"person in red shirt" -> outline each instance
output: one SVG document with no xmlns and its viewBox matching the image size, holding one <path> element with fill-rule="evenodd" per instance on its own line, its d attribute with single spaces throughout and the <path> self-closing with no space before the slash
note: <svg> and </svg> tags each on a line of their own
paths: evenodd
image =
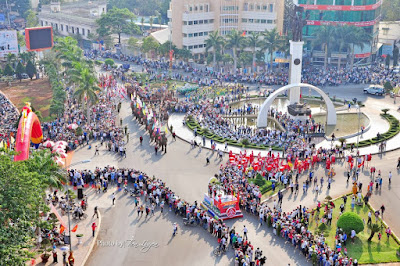
<svg viewBox="0 0 400 266">
<path fill-rule="evenodd" d="M 97 226 L 95 222 L 93 222 L 92 224 L 92 228 L 93 238 L 95 235 L 95 230 Z"/>
</svg>

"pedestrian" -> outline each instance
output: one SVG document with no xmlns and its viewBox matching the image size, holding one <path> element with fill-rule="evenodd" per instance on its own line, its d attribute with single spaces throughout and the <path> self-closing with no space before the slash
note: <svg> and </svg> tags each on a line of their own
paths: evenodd
<svg viewBox="0 0 400 266">
<path fill-rule="evenodd" d="M 243 233 L 244 233 L 244 237 L 247 241 L 248 237 L 247 235 L 248 231 L 248 230 L 244 224 Z"/>
<path fill-rule="evenodd" d="M 67 254 L 65 250 L 62 255 L 63 255 L 63 266 L 68 266 L 68 264 L 66 256 Z"/>
<path fill-rule="evenodd" d="M 368 220 L 367 225 L 372 225 L 372 214 L 370 210 L 368 213 Z"/>
<path fill-rule="evenodd" d="M 140 145 L 142 145 L 143 139 L 143 137 L 141 135 L 139 139 L 140 141 Z"/>
<path fill-rule="evenodd" d="M 95 234 L 95 231 L 97 226 L 95 222 L 93 222 L 91 228 L 92 226 L 92 235 L 94 238 Z"/>
<path fill-rule="evenodd" d="M 391 184 L 392 174 L 390 170 L 388 178 L 389 184 L 390 185 Z"/>
<path fill-rule="evenodd" d="M 70 254 L 68 258 L 69 265 L 72 266 L 74 265 L 74 262 L 73 251 L 70 251 Z"/>
<path fill-rule="evenodd" d="M 155 150 L 155 155 L 157 155 L 158 148 L 157 143 L 154 148 Z"/>
<path fill-rule="evenodd" d="M 174 141 L 176 141 L 176 133 L 174 132 L 172 132 L 172 136 Z"/>
<path fill-rule="evenodd" d="M 57 264 L 58 262 L 58 255 L 56 249 L 53 249 L 52 255 L 53 257 L 53 264 Z"/>
<path fill-rule="evenodd" d="M 385 210 L 385 206 L 382 204 L 381 208 L 380 206 L 381 212 L 381 216 L 383 220 L 383 215 Z"/>
<path fill-rule="evenodd" d="M 95 154 L 93 155 L 99 155 L 99 149 L 97 145 L 95 147 Z"/>
<path fill-rule="evenodd" d="M 98 208 L 96 205 L 94 208 L 94 213 L 92 217 L 93 218 L 96 214 L 97 218 L 99 218 L 98 215 Z"/>
<path fill-rule="evenodd" d="M 206 165 L 209 165 L 210 164 L 210 160 L 209 157 L 206 157 Z"/>
<path fill-rule="evenodd" d="M 388 228 L 385 230 L 386 235 L 387 233 L 387 235 L 388 240 L 391 234 L 391 230 L 390 227 L 386 227 Z"/>
<path fill-rule="evenodd" d="M 115 205 L 115 200 L 116 196 L 115 198 L 115 193 L 112 193 L 112 205 Z"/>
</svg>

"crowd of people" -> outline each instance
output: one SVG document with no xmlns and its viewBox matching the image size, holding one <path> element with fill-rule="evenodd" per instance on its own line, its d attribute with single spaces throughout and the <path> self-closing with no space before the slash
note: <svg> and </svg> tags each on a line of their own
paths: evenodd
<svg viewBox="0 0 400 266">
<path fill-rule="evenodd" d="M 1 116 L 0 123 L 0 142 L 4 141 L 4 143 L 8 143 L 7 145 L 11 144 L 10 143 L 10 138 L 13 137 L 15 138 L 15 135 L 17 131 L 17 126 L 19 115 L 19 113 L 17 109 L 13 103 L 0 91 L 0 112 Z"/>
<path fill-rule="evenodd" d="M 225 82 L 246 83 L 264 85 L 276 85 L 283 86 L 288 84 L 289 79 L 288 68 L 279 68 L 275 71 L 264 70 L 262 73 L 234 73 L 223 69 L 220 71 L 216 71 L 211 68 L 194 68 L 191 64 L 177 60 L 172 63 L 173 74 L 172 75 L 174 79 L 183 81 L 196 83 L 200 85 L 221 85 Z M 353 67 L 353 69 L 332 67 L 326 69 L 316 66 L 304 66 L 302 76 L 302 82 L 317 86 L 337 86 L 351 84 L 379 84 L 383 85 L 386 81 L 390 81 L 396 85 L 400 83 L 400 77 L 393 71 L 385 68 L 382 64 L 377 63 L 371 67 Z M 109 52 L 100 52 L 91 50 L 85 52 L 92 57 L 113 57 L 122 61 L 135 64 L 142 67 L 142 72 L 145 71 L 151 75 L 151 79 L 161 78 L 160 73 L 168 73 L 170 66 L 169 59 L 163 58 L 157 60 L 144 58 L 140 56 L 129 56 L 121 54 L 112 54 Z"/>
</svg>

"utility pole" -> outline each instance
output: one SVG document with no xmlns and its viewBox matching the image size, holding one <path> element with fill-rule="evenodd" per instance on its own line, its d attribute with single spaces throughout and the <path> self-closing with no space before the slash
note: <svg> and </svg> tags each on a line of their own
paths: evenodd
<svg viewBox="0 0 400 266">
<path fill-rule="evenodd" d="M 8 0 L 6 0 L 6 11 L 8 24 L 10 27 L 11 25 L 10 19 L 9 12 Z"/>
</svg>

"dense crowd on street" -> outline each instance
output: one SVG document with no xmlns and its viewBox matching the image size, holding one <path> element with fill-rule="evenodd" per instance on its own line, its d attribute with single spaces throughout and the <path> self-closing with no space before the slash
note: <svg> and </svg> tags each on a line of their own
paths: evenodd
<svg viewBox="0 0 400 266">
<path fill-rule="evenodd" d="M 211 68 L 193 68 L 190 64 L 177 60 L 172 64 L 173 71 L 172 75 L 174 79 L 183 81 L 196 83 L 200 85 L 212 85 L 214 84 L 221 85 L 225 82 L 248 83 L 262 85 L 278 85 L 283 86 L 288 84 L 288 68 L 279 68 L 275 71 L 264 70 L 262 73 L 232 73 L 228 71 L 215 71 Z M 389 80 L 395 85 L 400 84 L 400 77 L 393 71 L 385 68 L 377 63 L 371 67 L 360 67 L 356 66 L 351 69 L 339 69 L 332 67 L 325 69 L 315 66 L 305 66 L 302 75 L 302 82 L 317 86 L 337 86 L 351 84 L 383 84 Z M 99 56 L 102 57 L 113 57 L 119 60 L 141 66 L 143 72 L 149 73 L 154 79 L 161 78 L 160 73 L 168 73 L 170 65 L 169 59 L 163 58 L 158 60 L 148 59 L 138 56 L 129 56 L 121 54 L 111 54 L 110 52 L 86 51 L 86 54 L 91 57 Z"/>
<path fill-rule="evenodd" d="M 8 142 L 8 146 L 10 143 L 10 137 L 12 136 L 16 137 L 15 136 L 17 130 L 16 126 L 18 122 L 19 114 L 17 109 L 5 95 L 1 92 L 0 93 L 0 112 L 1 116 L 0 123 L 0 141 Z"/>
</svg>

